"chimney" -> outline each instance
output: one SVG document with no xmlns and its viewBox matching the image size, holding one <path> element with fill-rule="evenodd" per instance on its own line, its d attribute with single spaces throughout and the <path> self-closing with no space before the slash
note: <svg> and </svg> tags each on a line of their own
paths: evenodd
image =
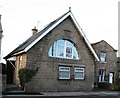
<svg viewBox="0 0 120 98">
<path fill-rule="evenodd" d="M 36 34 L 38 31 L 35 26 L 32 30 L 32 35 Z"/>
</svg>

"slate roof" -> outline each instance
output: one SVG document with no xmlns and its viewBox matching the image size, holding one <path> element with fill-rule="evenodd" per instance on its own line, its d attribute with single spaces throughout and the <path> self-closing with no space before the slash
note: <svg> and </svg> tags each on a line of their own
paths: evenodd
<svg viewBox="0 0 120 98">
<path fill-rule="evenodd" d="M 40 36 L 48 29 L 53 25 L 60 19 L 66 15 L 68 13 L 70 12 L 68 12 L 66 13 L 60 17 L 55 20 L 51 22 L 47 25 L 40 31 L 37 33 L 33 35 L 20 45 L 10 53 L 5 57 L 4 56 L 5 59 L 13 56 L 17 53 L 21 51 L 21 52 L 35 40 Z"/>
<path fill-rule="evenodd" d="M 100 43 L 104 42 L 110 46 L 113 50 L 117 52 L 117 50 L 115 49 L 109 44 L 104 40 L 101 40 L 101 41 L 94 43 L 90 44 L 93 46 Z"/>
<path fill-rule="evenodd" d="M 97 61 L 99 61 L 99 59 L 97 55 L 91 45 L 86 37 L 83 32 L 75 18 L 72 13 L 70 9 L 68 12 L 63 15 L 52 22 L 51 22 L 39 32 L 35 34 L 29 38 L 15 49 L 9 54 L 5 57 L 3 58 L 7 59 L 16 55 L 22 53 L 26 52 L 32 47 L 40 40 L 53 29 L 63 21 L 65 21 L 63 20 L 70 16 L 72 19 L 75 25 L 78 29 L 81 34 L 85 40 L 86 43 L 90 50 L 93 54 Z"/>
</svg>

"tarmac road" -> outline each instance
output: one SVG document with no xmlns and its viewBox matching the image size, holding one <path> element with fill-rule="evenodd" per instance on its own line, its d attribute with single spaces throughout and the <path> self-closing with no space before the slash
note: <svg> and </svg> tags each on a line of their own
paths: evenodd
<svg viewBox="0 0 120 98">
<path fill-rule="evenodd" d="M 37 95 L 14 95 L 16 96 L 12 95 L 5 95 L 1 97 L 4 98 L 120 98 L 120 96 L 116 95 L 87 95 L 73 96 L 51 96 Z"/>
</svg>

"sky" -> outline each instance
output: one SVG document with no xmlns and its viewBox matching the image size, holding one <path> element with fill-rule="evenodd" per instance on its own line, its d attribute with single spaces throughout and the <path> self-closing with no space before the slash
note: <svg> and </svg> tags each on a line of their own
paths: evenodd
<svg viewBox="0 0 120 98">
<path fill-rule="evenodd" d="M 38 30 L 39 30 L 52 21 L 59 17 L 65 13 L 69 10 L 69 7 L 71 7 L 71 10 L 75 17 L 90 43 L 94 43 L 103 40 L 107 41 L 113 48 L 118 49 L 118 4 L 119 0 L 0 0 L 0 14 L 2 15 L 1 19 L 3 31 L 4 36 L 2 40 L 2 57 L 6 56 L 9 53 L 23 42 L 32 35 L 32 33 L 31 29 L 32 29 L 36 26 Z"/>
</svg>

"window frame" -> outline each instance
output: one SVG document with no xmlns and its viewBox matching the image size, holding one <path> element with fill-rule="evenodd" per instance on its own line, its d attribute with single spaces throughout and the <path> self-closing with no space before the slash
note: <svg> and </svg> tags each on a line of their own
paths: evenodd
<svg viewBox="0 0 120 98">
<path fill-rule="evenodd" d="M 65 80 L 63 79 L 68 80 L 70 79 L 70 77 L 70 67 L 66 66 L 62 67 L 64 66 L 59 66 L 59 70 L 58 74 L 59 72 L 58 77 L 60 80 Z M 68 74 L 69 74 L 67 78 L 63 77 L 60 77 L 60 72 L 69 72 Z M 62 70 L 64 69 L 67 68 L 69 69 L 67 70 Z M 62 69 L 62 68 L 63 68 L 63 69 Z"/>
<path fill-rule="evenodd" d="M 105 82 L 106 80 L 105 81 L 106 73 L 106 69 L 99 69 L 99 70 L 98 82 Z"/>
<path fill-rule="evenodd" d="M 99 55 L 100 61 L 100 62 L 105 63 L 106 63 L 107 57 L 107 53 L 102 51 L 101 51 Z M 100 56 L 103 55 L 105 56 Z"/>
<path fill-rule="evenodd" d="M 74 45 L 75 44 L 70 41 L 62 39 L 59 40 L 55 41 L 50 47 L 48 53 L 50 58 L 51 57 L 55 57 L 59 58 L 72 59 L 79 60 L 80 58 L 79 53 Z M 59 48 L 60 50 L 59 46 L 63 47 L 64 48 L 63 51 L 63 56 L 59 56 L 58 54 L 59 52 L 57 51 L 60 51 Z M 72 56 L 68 57 L 67 55 L 67 49 L 67 48 L 70 48 L 71 51 L 70 54 L 68 53 L 70 55 Z M 59 41 L 64 41 L 64 44 L 59 44 Z"/>
<path fill-rule="evenodd" d="M 85 78 L 85 68 L 81 67 L 74 67 L 74 79 L 77 80 L 84 80 Z M 77 77 L 76 79 L 75 75 L 77 71 L 77 73 L 82 73 L 84 75 L 81 77 Z M 80 69 L 81 70 L 82 68 L 82 71 L 77 70 L 75 69 Z"/>
</svg>

